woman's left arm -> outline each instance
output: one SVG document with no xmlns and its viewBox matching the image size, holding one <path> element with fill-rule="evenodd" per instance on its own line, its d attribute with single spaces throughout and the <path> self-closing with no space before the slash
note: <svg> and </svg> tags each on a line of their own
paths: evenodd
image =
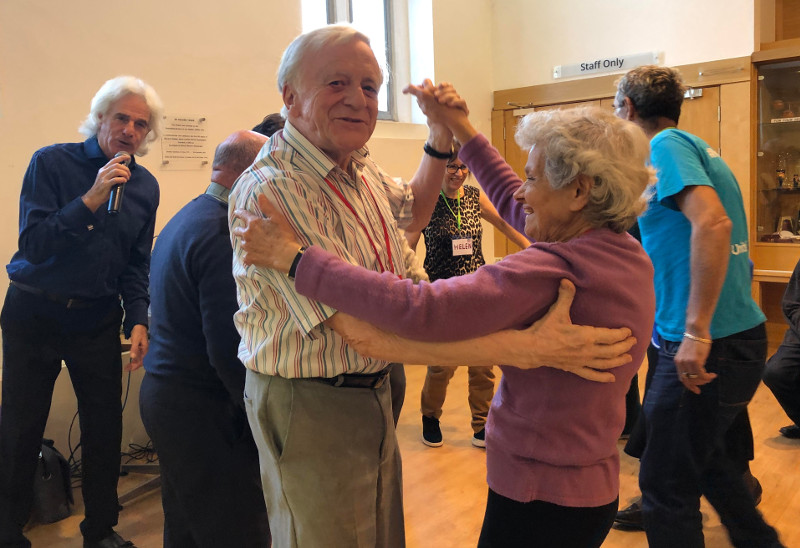
<svg viewBox="0 0 800 548">
<path fill-rule="evenodd" d="M 486 194 L 479 191 L 479 198 L 481 213 L 481 217 L 497 228 L 502 233 L 511 241 L 522 249 L 526 248 L 530 245 L 530 241 L 522 234 L 509 225 L 499 214 L 491 202 Z"/>
</svg>

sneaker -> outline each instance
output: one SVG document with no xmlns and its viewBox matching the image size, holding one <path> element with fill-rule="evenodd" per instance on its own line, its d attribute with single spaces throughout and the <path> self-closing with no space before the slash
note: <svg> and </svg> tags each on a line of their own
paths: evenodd
<svg viewBox="0 0 800 548">
<path fill-rule="evenodd" d="M 475 433 L 471 441 L 473 446 L 481 448 L 485 448 L 485 428 L 482 428 L 479 432 Z"/>
<path fill-rule="evenodd" d="M 439 422 L 439 420 L 432 417 L 422 416 L 422 442 L 426 445 L 432 447 L 439 447 L 443 445 L 443 440 Z"/>
</svg>

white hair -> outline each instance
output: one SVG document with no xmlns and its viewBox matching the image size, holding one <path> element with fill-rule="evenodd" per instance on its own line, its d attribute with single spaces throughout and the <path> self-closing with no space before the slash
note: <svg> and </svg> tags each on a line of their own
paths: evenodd
<svg viewBox="0 0 800 548">
<path fill-rule="evenodd" d="M 100 117 L 107 115 L 112 104 L 123 97 L 130 95 L 137 95 L 144 100 L 150 112 L 149 131 L 136 152 L 137 155 L 143 155 L 147 153 L 150 143 L 156 140 L 161 134 L 163 107 L 161 100 L 153 88 L 142 80 L 131 76 L 119 76 L 105 82 L 92 99 L 91 103 L 90 112 L 79 128 L 79 132 L 87 137 L 91 137 L 97 134 L 100 124 Z"/>
<path fill-rule="evenodd" d="M 302 65 L 307 56 L 314 55 L 331 46 L 352 41 L 361 41 L 370 46 L 370 41 L 368 37 L 349 25 L 336 24 L 319 28 L 297 36 L 290 44 L 283 53 L 277 75 L 277 83 L 278 89 L 282 94 L 287 84 L 297 86 L 299 82 Z M 288 110 L 285 105 L 281 110 L 282 116 L 288 120 Z"/>
<path fill-rule="evenodd" d="M 539 147 L 544 157 L 544 173 L 553 189 L 563 188 L 581 174 L 590 177 L 594 183 L 590 191 L 589 201 L 583 211 L 584 218 L 595 228 L 605 227 L 618 232 L 624 232 L 633 225 L 637 217 L 645 210 L 649 188 L 655 181 L 655 171 L 647 165 L 649 157 L 649 143 L 641 128 L 632 123 L 619 119 L 611 112 L 595 107 L 534 112 L 524 117 L 516 131 L 516 141 L 523 148 Z"/>
</svg>

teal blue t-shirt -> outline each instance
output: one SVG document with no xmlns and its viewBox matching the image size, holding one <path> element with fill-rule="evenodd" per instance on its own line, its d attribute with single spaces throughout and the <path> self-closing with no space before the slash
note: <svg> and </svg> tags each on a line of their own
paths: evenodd
<svg viewBox="0 0 800 548">
<path fill-rule="evenodd" d="M 685 328 L 685 314 L 690 290 L 690 250 L 691 224 L 678 208 L 675 198 L 685 187 L 703 185 L 714 188 L 733 225 L 731 236 L 729 262 L 725 280 L 711 324 L 711 336 L 715 339 L 725 337 L 751 328 L 765 321 L 765 317 L 751 296 L 751 287 L 747 224 L 741 193 L 735 177 L 716 151 L 696 136 L 677 129 L 666 129 L 651 139 L 651 164 L 656 169 L 658 180 L 647 210 L 639 220 L 643 246 L 650 257 L 655 269 L 656 323 L 659 334 L 666 340 L 681 341 Z"/>
</svg>

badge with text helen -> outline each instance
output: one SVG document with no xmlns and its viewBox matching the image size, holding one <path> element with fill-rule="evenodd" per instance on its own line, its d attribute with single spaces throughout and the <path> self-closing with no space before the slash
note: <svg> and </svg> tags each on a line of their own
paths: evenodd
<svg viewBox="0 0 800 548">
<path fill-rule="evenodd" d="M 471 236 L 458 235 L 452 237 L 452 252 L 453 256 L 473 255 L 473 240 Z"/>
</svg>

